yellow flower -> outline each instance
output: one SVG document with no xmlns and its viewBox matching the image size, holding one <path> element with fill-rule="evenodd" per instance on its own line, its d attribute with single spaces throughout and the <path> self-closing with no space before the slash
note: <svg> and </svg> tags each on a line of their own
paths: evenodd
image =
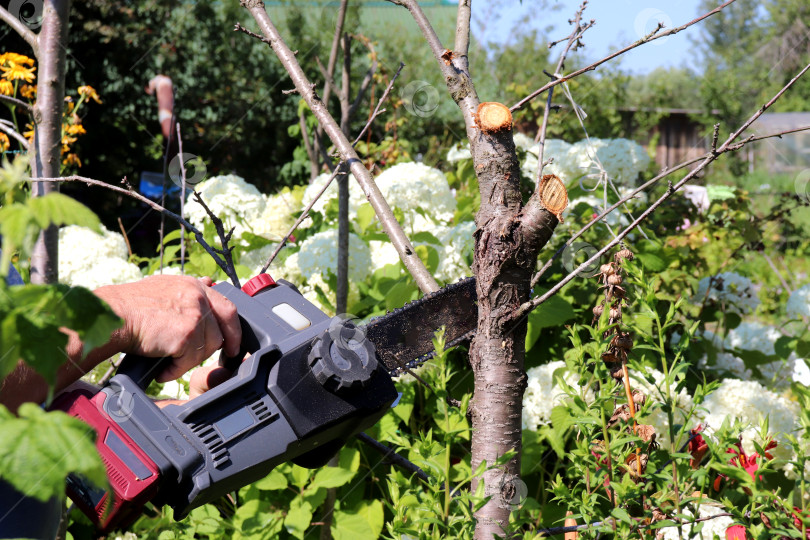
<svg viewBox="0 0 810 540">
<path fill-rule="evenodd" d="M 26 131 L 23 132 L 23 136 L 29 141 L 33 141 L 33 140 L 35 133 L 33 126 L 31 123 L 27 123 L 26 126 Z"/>
<path fill-rule="evenodd" d="M 66 155 L 62 162 L 63 165 L 75 165 L 78 167 L 82 166 L 81 162 L 78 156 L 74 153 L 70 153 Z"/>
<path fill-rule="evenodd" d="M 10 145 L 10 141 L 8 137 L 5 133 L 0 132 L 0 150 L 5 152 L 5 151 L 9 149 Z"/>
<path fill-rule="evenodd" d="M 36 86 L 25 84 L 24 83 L 20 89 L 20 94 L 24 97 L 30 99 L 34 99 L 36 95 Z M 2 84 L 2 81 L 0 81 L 0 84 Z"/>
<path fill-rule="evenodd" d="M 64 148 L 67 148 L 67 146 L 77 141 L 77 139 L 78 138 L 65 135 L 62 137 L 62 141 L 61 141 L 64 146 Z"/>
<path fill-rule="evenodd" d="M 24 55 L 12 52 L 7 52 L 0 55 L 0 64 L 8 62 L 13 62 L 17 64 L 33 66 L 34 64 L 34 60 Z"/>
<path fill-rule="evenodd" d="M 81 124 L 74 124 L 72 125 L 67 125 L 65 128 L 66 133 L 70 135 L 81 135 L 86 133 L 86 131 Z"/>
<path fill-rule="evenodd" d="M 79 95 L 89 97 L 87 98 L 93 99 L 96 103 L 101 104 L 102 102 L 99 97 L 95 89 L 90 86 L 84 85 L 86 86 L 79 86 L 78 91 Z"/>
<path fill-rule="evenodd" d="M 12 61 L 8 61 L 6 66 L 0 66 L 0 68 L 3 72 L 3 77 L 10 81 L 17 80 L 24 80 L 27 82 L 33 82 L 35 66 L 28 68 L 21 64 L 16 63 Z"/>
<path fill-rule="evenodd" d="M 14 92 L 14 88 L 13 84 L 9 81 L 4 79 L 0 79 L 0 94 L 12 96 Z"/>
</svg>

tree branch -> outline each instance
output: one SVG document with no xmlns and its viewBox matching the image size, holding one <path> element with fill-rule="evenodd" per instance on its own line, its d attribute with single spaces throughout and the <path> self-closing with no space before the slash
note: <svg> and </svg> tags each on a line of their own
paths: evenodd
<svg viewBox="0 0 810 540">
<path fill-rule="evenodd" d="M 657 39 L 675 34 L 717 13 L 737 0 L 727 0 L 727 1 L 705 14 L 683 25 L 659 34 L 659 29 L 631 44 L 585 67 L 575 71 L 561 78 L 552 81 L 530 94 L 511 107 L 509 111 L 514 112 L 521 109 L 533 99 L 547 90 L 561 83 L 574 78 L 586 72 L 593 70 L 600 65 L 629 51 L 639 46 Z"/>
<path fill-rule="evenodd" d="M 669 188 L 667 192 L 651 205 L 637 218 L 610 242 L 589 259 L 583 263 L 545 293 L 526 302 L 515 312 L 513 330 L 518 327 L 518 323 L 524 319 L 530 312 L 556 293 L 576 276 L 602 257 L 605 253 L 617 245 L 633 230 L 679 189 L 721 155 L 728 152 L 737 150 L 754 139 L 751 137 L 740 143 L 734 143 L 741 133 L 746 129 L 783 95 L 800 77 L 810 69 L 810 64 L 808 64 L 768 101 L 762 106 L 734 132 L 729 136 L 723 144 L 714 151 L 707 154 L 699 165 L 693 169 L 681 180 Z"/>
<path fill-rule="evenodd" d="M 39 56 L 39 48 L 37 35 L 20 20 L 9 12 L 6 8 L 0 7 L 0 19 L 7 23 L 21 38 L 25 40 L 32 49 L 34 56 L 38 58 Z"/>
<path fill-rule="evenodd" d="M 353 117 L 360 105 L 365 94 L 373 79 L 373 77 L 376 72 L 378 65 L 377 55 L 372 43 L 367 37 L 363 36 L 353 36 L 360 41 L 369 49 L 372 62 L 363 80 L 362 80 L 356 96 L 350 107 L 349 116 Z"/>
<path fill-rule="evenodd" d="M 474 115 L 479 104 L 479 100 L 467 70 L 466 57 L 458 58 L 443 47 L 439 38 L 420 6 L 416 0 L 389 0 L 390 2 L 407 8 L 411 14 L 433 53 L 451 96 L 461 109 L 465 122 L 468 137 L 472 142 L 478 132 Z M 460 4 L 460 10 L 464 7 Z"/>
<path fill-rule="evenodd" d="M 463 70 L 469 74 L 469 67 L 468 56 L 470 40 L 471 1 L 472 0 L 459 0 L 457 14 L 456 30 L 454 48 L 454 54 L 460 63 Z"/>
<path fill-rule="evenodd" d="M 336 146 L 343 160 L 347 162 L 353 174 L 376 213 L 384 230 L 389 236 L 401 259 L 422 291 L 427 292 L 438 290 L 438 284 L 419 258 L 395 217 L 369 172 L 320 99 L 314 91 L 293 53 L 284 42 L 273 24 L 262 3 L 258 0 L 243 0 L 242 3 L 254 17 L 266 38 L 270 40 L 270 45 L 294 82 L 296 88 L 305 100 L 331 140 Z M 241 30 L 241 25 L 237 25 L 236 29 Z"/>
<path fill-rule="evenodd" d="M 17 140 L 24 149 L 29 150 L 29 144 L 27 140 L 19 133 L 15 130 L 11 122 L 0 120 L 0 130 L 11 136 Z"/>
<path fill-rule="evenodd" d="M 205 250 L 223 270 L 227 274 L 228 270 L 225 261 L 219 256 L 223 252 L 210 246 L 205 240 L 202 232 L 185 219 L 148 198 L 135 191 L 114 185 L 98 180 L 81 176 L 73 175 L 64 177 L 38 177 L 28 178 L 33 182 L 53 183 L 70 182 L 81 182 L 91 186 L 96 186 L 105 188 L 128 196 L 145 204 L 154 210 L 174 220 L 185 227 L 194 234 L 196 239 Z"/>
<path fill-rule="evenodd" d="M 21 107 L 26 113 L 30 115 L 32 113 L 32 109 L 31 105 L 13 97 L 0 94 L 0 101 L 5 102 L 10 106 Z"/>
<path fill-rule="evenodd" d="M 299 217 L 288 231 L 266 263 L 262 268 L 260 273 L 265 273 L 282 248 L 285 246 L 289 238 L 300 225 L 308 216 L 310 210 L 327 189 L 339 172 L 341 161 L 336 168 L 321 190 L 305 208 Z M 380 98 L 374 111 L 364 127 L 352 143 L 353 148 L 364 135 L 378 115 L 385 111 L 385 109 L 381 109 L 381 105 L 387 98 L 396 80 L 402 71 L 404 64 L 400 63 L 398 70 L 394 75 Z"/>
</svg>

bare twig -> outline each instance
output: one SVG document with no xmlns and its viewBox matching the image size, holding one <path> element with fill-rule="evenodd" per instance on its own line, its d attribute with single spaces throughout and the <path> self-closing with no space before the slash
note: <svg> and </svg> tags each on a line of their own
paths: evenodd
<svg viewBox="0 0 810 540">
<path fill-rule="evenodd" d="M 611 241 L 594 255 L 570 273 L 545 293 L 522 304 L 513 317 L 514 325 L 512 329 L 516 328 L 518 323 L 534 309 L 559 291 L 565 285 L 599 259 L 608 251 L 618 244 L 645 219 L 655 211 L 660 205 L 722 154 L 739 149 L 745 144 L 753 140 L 753 136 L 740 143 L 733 143 L 743 132 L 772 105 L 805 73 L 810 69 L 809 63 L 768 101 L 763 105 L 731 135 L 726 140 L 715 152 L 707 154 L 699 165 L 693 169 L 681 180 L 673 185 L 656 201 L 652 204 L 637 218 Z"/>
<path fill-rule="evenodd" d="M 13 124 L 8 121 L 0 120 L 0 131 L 2 131 L 9 135 L 19 142 L 21 146 L 27 150 L 30 149 L 28 141 L 19 133 L 15 130 Z"/>
<path fill-rule="evenodd" d="M 537 529 L 533 532 L 545 536 L 552 536 L 570 532 L 574 532 L 612 524 L 614 521 L 612 518 L 602 522 L 594 522 L 587 524 L 572 526 L 567 526 L 553 527 L 545 529 Z M 702 517 L 687 521 L 682 521 L 678 524 L 667 526 L 670 527 L 683 526 L 708 521 L 722 517 L 733 517 L 733 513 L 723 512 L 714 515 Z M 647 524 L 638 524 L 633 530 L 640 530 L 647 529 L 655 525 L 655 521 Z M 640 522 L 640 517 L 635 519 Z"/>
<path fill-rule="evenodd" d="M 231 228 L 226 234 L 222 220 L 213 213 L 196 190 L 194 194 L 195 199 L 203 208 L 213 223 L 220 240 L 221 248 L 218 252 L 222 254 L 226 266 L 222 268 L 237 289 L 240 289 L 241 287 L 235 268 L 232 257 L 232 247 L 229 247 L 229 243 L 235 228 Z M 181 218 L 181 224 L 185 220 Z"/>
<path fill-rule="evenodd" d="M 181 132 L 181 127 L 178 121 L 176 124 L 176 128 L 178 144 L 178 158 L 180 163 L 181 179 L 180 212 L 180 216 L 184 218 L 186 191 L 186 173 L 185 164 L 183 156 Z M 181 274 L 184 274 L 185 252 L 185 228 L 181 223 L 180 255 Z"/>
<path fill-rule="evenodd" d="M 677 27 L 665 32 L 659 32 L 655 31 L 633 43 L 585 67 L 575 71 L 561 78 L 552 81 L 528 95 L 510 108 L 512 112 L 521 109 L 533 99 L 554 86 L 578 76 L 584 73 L 595 69 L 600 65 L 629 51 L 643 44 L 657 39 L 675 34 L 717 13 L 727 6 L 733 3 L 736 0 L 728 0 L 712 10 L 697 18 L 681 26 Z"/>
<path fill-rule="evenodd" d="M 580 40 L 585 31 L 591 27 L 596 22 L 592 20 L 583 27 L 581 24 L 582 15 L 587 6 L 587 0 L 585 0 L 575 14 L 574 18 L 570 22 L 574 27 L 568 38 L 567 44 L 560 56 L 557 64 L 554 73 L 550 74 L 546 73 L 552 80 L 556 80 L 561 70 L 564 69 L 566 57 L 573 47 L 574 51 L 582 45 Z M 553 87 L 549 89 L 542 122 L 538 137 L 539 150 L 538 155 L 538 174 L 537 178 L 539 182 L 543 175 L 543 170 L 545 166 L 544 159 L 544 147 L 546 139 L 548 121 L 552 103 L 553 91 Z"/>
<path fill-rule="evenodd" d="M 470 38 L 471 0 L 459 0 L 457 14 L 456 30 L 454 48 L 454 54 L 462 70 L 468 73 L 469 66 L 468 57 Z"/>
<path fill-rule="evenodd" d="M 18 107 L 22 108 L 26 113 L 30 115 L 32 113 L 32 109 L 31 105 L 13 97 L 0 94 L 0 101 L 7 103 L 9 106 Z"/>
<path fill-rule="evenodd" d="M 133 254 L 130 242 L 128 238 L 127 232 L 120 217 L 118 217 L 117 220 L 123 237 L 126 245 L 129 257 L 132 257 Z"/>
<path fill-rule="evenodd" d="M 283 247 L 284 247 L 290 237 L 300 225 L 308 216 L 309 211 L 328 188 L 339 172 L 339 164 L 334 171 L 321 190 L 306 207 L 294 224 L 293 224 L 262 268 L 260 273 L 265 273 Z M 381 106 L 387 98 L 396 80 L 405 66 L 401 62 L 399 67 L 386 88 L 378 102 L 374 111 L 365 125 L 353 142 L 351 147 L 354 147 L 361 139 L 374 121 L 386 109 L 381 109 Z"/>
<path fill-rule="evenodd" d="M 35 57 L 39 57 L 39 46 L 37 36 L 38 35 L 29 28 L 17 17 L 10 13 L 7 9 L 0 7 L 0 19 L 7 23 L 10 27 L 26 41 L 31 48 Z"/>
<path fill-rule="evenodd" d="M 66 182 L 79 182 L 94 186 L 102 187 L 128 196 L 145 204 L 154 210 L 174 220 L 178 223 L 184 225 L 190 232 L 194 233 L 196 240 L 215 261 L 220 268 L 227 273 L 228 269 L 227 264 L 220 255 L 224 255 L 221 251 L 209 245 L 205 240 L 202 232 L 198 230 L 195 226 L 180 216 L 148 198 L 133 190 L 116 186 L 99 180 L 81 176 L 73 175 L 74 176 L 56 177 L 36 177 L 28 179 L 33 182 L 57 183 Z"/>
<path fill-rule="evenodd" d="M 363 80 L 362 80 L 356 96 L 349 109 L 349 117 L 353 117 L 360 105 L 364 96 L 373 80 L 373 78 L 378 66 L 377 54 L 370 39 L 364 36 L 357 35 L 353 38 L 357 39 L 369 49 L 371 60 L 371 64 L 365 75 Z"/>
<path fill-rule="evenodd" d="M 312 90 L 309 81 L 293 53 L 282 39 L 260 0 L 245 0 L 243 3 L 254 17 L 263 33 L 271 41 L 271 46 L 302 96 L 330 139 L 334 143 L 342 158 L 349 165 L 350 169 L 373 208 L 381 223 L 404 264 L 422 291 L 428 293 L 439 289 L 438 284 L 421 261 L 373 179 L 352 146 L 328 111 L 325 105 Z M 241 25 L 237 25 L 235 30 L 241 30 Z"/>
<path fill-rule="evenodd" d="M 639 193 L 650 187 L 662 179 L 679 170 L 706 159 L 712 153 L 710 152 L 702 156 L 685 161 L 672 167 L 666 169 L 656 176 L 635 189 L 605 210 L 595 218 L 586 224 L 569 238 L 565 242 L 532 278 L 531 284 L 532 288 L 538 282 L 541 277 L 572 243 L 593 226 L 602 221 L 611 212 L 623 204 L 632 199 Z M 810 130 L 810 125 L 746 139 L 745 144 L 771 138 L 780 138 L 784 135 L 804 131 Z"/>
</svg>

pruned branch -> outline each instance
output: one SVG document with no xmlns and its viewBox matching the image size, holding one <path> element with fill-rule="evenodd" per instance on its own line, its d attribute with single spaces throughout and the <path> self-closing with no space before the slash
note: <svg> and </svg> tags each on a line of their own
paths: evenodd
<svg viewBox="0 0 810 540">
<path fill-rule="evenodd" d="M 582 74 L 595 69 L 602 64 L 627 52 L 639 46 L 663 37 L 674 35 L 691 26 L 719 12 L 724 8 L 733 3 L 736 0 L 727 0 L 727 1 L 701 16 L 681 26 L 677 27 L 665 32 L 660 32 L 661 25 L 659 29 L 629 45 L 585 67 L 575 71 L 556 80 L 551 81 L 542 87 L 528 95 L 509 109 L 513 112 L 521 109 L 532 100 L 547 90 L 561 83 L 574 78 Z"/>
<path fill-rule="evenodd" d="M 659 199 L 649 206 L 646 210 L 611 241 L 590 258 L 571 272 L 545 293 L 521 305 L 514 315 L 514 324 L 513 329 L 517 327 L 518 321 L 522 321 L 530 312 L 558 292 L 569 282 L 592 264 L 599 260 L 605 253 L 617 245 L 645 219 L 655 211 L 660 205 L 721 155 L 738 149 L 755 139 L 751 137 L 740 143 L 733 142 L 769 108 L 802 76 L 810 69 L 809 63 L 735 131 L 730 135 L 723 144 L 714 151 L 707 154 L 698 166 L 693 169 L 681 180 L 669 188 Z M 618 206 L 621 202 L 613 206 Z"/>
<path fill-rule="evenodd" d="M 469 64 L 468 57 L 470 38 L 471 0 L 459 0 L 457 14 L 456 30 L 454 48 L 454 54 L 460 63 L 460 67 L 467 73 Z"/>
<path fill-rule="evenodd" d="M 39 48 L 37 35 L 17 17 L 10 13 L 7 9 L 0 7 L 0 20 L 5 22 L 30 46 L 35 57 L 39 58 Z"/>
<path fill-rule="evenodd" d="M 243 0 L 242 5 L 246 7 L 254 17 L 266 38 L 270 40 L 270 45 L 289 74 L 299 92 L 336 147 L 342 158 L 348 165 L 374 210 L 404 264 L 421 290 L 426 293 L 438 290 L 438 284 L 421 261 L 373 179 L 352 146 L 330 114 L 325 105 L 314 91 L 293 53 L 282 39 L 260 0 Z M 237 25 L 235 30 L 241 30 L 241 25 Z"/>
</svg>

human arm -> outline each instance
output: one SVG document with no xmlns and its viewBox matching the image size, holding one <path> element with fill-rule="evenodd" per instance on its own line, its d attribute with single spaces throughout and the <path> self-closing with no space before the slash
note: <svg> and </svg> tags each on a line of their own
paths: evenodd
<svg viewBox="0 0 810 540">
<path fill-rule="evenodd" d="M 133 283 L 105 286 L 93 292 L 107 303 L 124 322 L 123 326 L 114 332 L 107 343 L 91 351 L 82 359 L 83 346 L 75 332 L 63 328 L 68 337 L 68 345 L 64 351 L 65 361 L 58 371 L 54 391 L 59 392 L 104 360 L 119 352 L 132 353 L 152 358 L 171 357 L 173 363 L 156 378 L 162 382 L 175 379 L 207 358 L 221 347 L 232 357 L 238 353 L 241 340 L 241 329 L 235 307 L 223 296 L 210 287 L 212 281 L 208 278 L 197 279 L 181 276 L 152 276 Z M 0 391 L 0 402 L 13 410 L 26 401 L 41 402 L 46 399 L 48 388 L 44 379 L 22 362 L 4 381 Z"/>
</svg>

